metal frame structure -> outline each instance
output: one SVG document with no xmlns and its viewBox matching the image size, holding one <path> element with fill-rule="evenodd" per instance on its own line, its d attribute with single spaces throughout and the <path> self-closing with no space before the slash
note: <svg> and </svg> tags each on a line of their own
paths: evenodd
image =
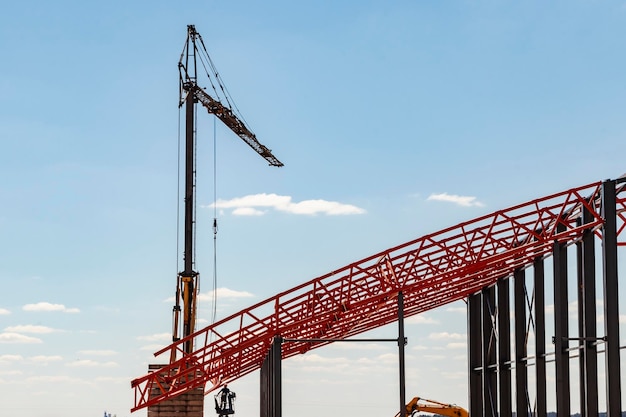
<svg viewBox="0 0 626 417">
<path fill-rule="evenodd" d="M 599 385 L 606 387 L 606 407 L 608 417 L 622 416 L 621 401 L 617 249 L 626 244 L 617 240 L 624 227 L 624 197 L 618 197 L 622 187 L 621 180 L 602 182 L 596 192 L 589 195 L 580 210 L 564 212 L 559 216 L 564 220 L 556 225 L 555 235 L 561 235 L 575 224 L 582 233 L 570 236 L 566 239 L 553 239 L 551 251 L 536 255 L 534 260 L 503 276 L 495 283 L 468 297 L 468 349 L 470 414 L 487 416 L 512 415 L 513 398 L 516 416 L 530 416 L 545 417 L 548 413 L 548 398 L 553 399 L 557 415 L 571 416 L 573 378 L 578 374 L 580 416 L 598 416 Z M 553 350 L 547 353 L 546 342 L 550 336 L 546 323 L 546 269 L 544 263 L 551 256 L 553 289 Z M 599 335 L 596 328 L 597 310 L 596 269 L 600 269 L 596 259 L 596 239 L 601 241 L 602 266 L 602 296 L 604 324 L 603 335 Z M 606 369 L 602 382 L 598 370 L 598 356 L 602 347 Z M 569 288 L 576 288 L 577 314 L 570 314 L 570 299 L 573 292 Z M 533 269 L 531 292 L 527 286 L 526 269 Z M 510 389 L 511 367 L 515 373 L 514 397 Z M 509 349 L 511 331 L 515 341 L 515 351 L 513 357 Z M 554 362 L 554 374 L 548 374 L 546 367 L 547 362 Z M 494 336 L 500 348 L 496 360 L 493 348 Z M 557 382 L 550 387 L 545 383 L 550 376 Z M 510 324 L 511 298 L 514 323 L 513 330 Z M 534 386 L 529 385 L 529 372 L 535 378 Z M 499 290 L 495 306 L 493 294 L 495 287 Z M 536 339 L 533 347 L 529 342 L 531 333 Z M 578 372 L 573 371 L 576 356 L 578 360 Z M 576 327 L 569 326 L 572 318 L 577 320 Z M 600 225 L 595 224 L 599 214 L 603 221 Z M 514 287 L 512 293 L 508 289 L 511 279 Z M 534 355 L 529 355 L 528 347 L 534 349 Z"/>
<path fill-rule="evenodd" d="M 511 369 L 515 370 L 516 415 L 522 415 L 529 380 L 521 370 L 529 364 L 526 355 L 526 319 L 515 325 L 516 352 L 514 360 L 510 358 L 510 342 L 502 336 L 509 319 L 505 314 L 498 314 L 498 305 L 504 306 L 508 285 L 502 282 L 514 276 L 515 307 L 521 309 L 528 301 L 523 271 L 534 264 L 537 344 L 536 370 L 545 369 L 545 346 L 539 346 L 545 319 L 544 303 L 538 306 L 539 299 L 546 296 L 538 285 L 543 279 L 542 272 L 544 258 L 558 256 L 570 246 L 583 242 L 586 236 L 602 236 L 604 243 L 604 282 L 609 294 L 617 285 L 617 238 L 624 229 L 626 200 L 614 180 L 584 185 L 509 208 L 427 235 L 353 263 L 278 294 L 202 329 L 157 352 L 154 356 L 176 352 L 182 356 L 156 373 L 150 373 L 131 382 L 136 397 L 133 411 L 155 404 L 199 386 L 204 386 L 207 392 L 261 368 L 275 338 L 296 339 L 344 339 L 396 321 L 398 317 L 396 298 L 401 291 L 404 297 L 404 316 L 409 317 L 458 300 L 468 299 L 470 415 L 494 415 L 511 407 Z M 605 333 L 607 337 L 607 367 L 619 364 L 619 332 L 617 318 L 617 290 L 605 297 Z M 285 359 L 327 345 L 328 341 L 300 341 L 283 346 L 281 358 Z M 557 338 L 563 363 L 568 363 L 566 333 L 562 329 Z M 537 404 L 545 403 L 545 378 L 541 381 L 537 378 Z M 606 372 L 610 380 L 606 395 L 613 399 L 620 382 Z M 193 338 L 197 347 L 191 354 L 184 351 L 185 340 Z M 553 274 L 559 277 L 567 272 L 559 269 Z M 497 297 L 494 285 L 502 286 Z M 587 212 L 584 223 L 579 220 Z"/>
</svg>

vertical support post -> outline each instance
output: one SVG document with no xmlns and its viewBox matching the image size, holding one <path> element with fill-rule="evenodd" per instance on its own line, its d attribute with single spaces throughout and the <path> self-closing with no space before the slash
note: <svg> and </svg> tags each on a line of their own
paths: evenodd
<svg viewBox="0 0 626 417">
<path fill-rule="evenodd" d="M 604 219 L 604 226 L 602 230 L 603 282 L 604 298 L 604 326 L 606 341 L 605 353 L 606 351 L 605 369 L 607 385 L 606 389 L 607 417 L 621 417 L 620 355 L 619 346 L 619 311 L 618 292 L 616 210 L 616 196 L 615 181 L 606 180 L 602 185 L 602 215 Z"/>
<path fill-rule="evenodd" d="M 398 338 L 399 360 L 399 367 L 400 409 L 399 417 L 406 417 L 406 388 L 405 365 L 405 350 L 406 340 L 404 332 L 404 303 L 402 290 L 398 294 Z"/>
<path fill-rule="evenodd" d="M 595 252 L 595 237 L 593 231 L 587 229 L 583 234 L 580 245 L 580 260 L 579 265 L 580 269 L 579 302 L 582 306 L 582 313 L 579 317 L 583 347 L 581 354 L 581 377 L 585 378 L 580 382 L 584 389 L 584 396 L 581 400 L 581 416 L 598 416 L 598 381 L 597 348 L 596 344 L 597 332 L 596 322 L 597 318 L 596 295 Z M 593 222 L 593 215 L 585 208 L 582 213 L 582 224 Z"/>
<path fill-rule="evenodd" d="M 536 360 L 535 364 L 536 378 L 536 417 L 547 417 L 546 361 L 545 322 L 545 273 L 544 262 L 542 258 L 535 258 L 533 265 L 535 301 L 535 344 Z"/>
<path fill-rule="evenodd" d="M 567 249 L 565 244 L 555 241 L 553 247 L 554 277 L 554 308 L 555 330 L 554 340 L 555 348 L 556 388 L 556 397 L 557 415 L 562 416 L 570 416 L 570 382 L 568 340 L 569 336 L 568 325 L 568 297 L 567 274 Z M 564 226 L 558 225 L 556 231 L 562 231 Z"/>
<path fill-rule="evenodd" d="M 504 416 L 508 416 L 512 415 L 512 408 L 511 369 L 511 353 L 510 304 L 509 281 L 508 277 L 497 281 L 497 301 L 498 343 L 498 358 L 499 388 L 499 407 L 500 405 L 499 415 Z"/>
<path fill-rule="evenodd" d="M 483 391 L 484 417 L 497 417 L 497 373 L 496 350 L 496 340 L 494 328 L 495 302 L 495 287 L 492 286 L 482 289 L 482 331 L 483 341 L 482 345 L 483 351 Z"/>
<path fill-rule="evenodd" d="M 260 373 L 260 417 L 282 417 L 282 372 L 281 368 L 282 352 L 282 337 L 276 336 L 273 341 L 268 353 L 261 366 Z"/>
<path fill-rule="evenodd" d="M 193 245 L 194 241 L 193 236 L 194 210 L 194 191 L 195 155 L 194 157 L 195 145 L 194 141 L 195 137 L 194 119 L 195 101 L 194 91 L 189 90 L 185 102 L 185 130 L 185 178 L 184 217 L 184 268 L 183 275 L 190 276 L 193 270 Z"/>
<path fill-rule="evenodd" d="M 579 389 L 580 415 L 584 417 L 588 416 L 586 405 L 586 391 L 585 382 L 587 379 L 587 374 L 585 365 L 586 361 L 585 338 L 585 320 L 584 311 L 585 291 L 583 271 L 583 260 L 582 239 L 576 243 L 576 252 L 577 290 L 578 302 L 577 308 L 578 312 L 578 334 L 580 338 L 579 343 Z M 580 217 L 577 221 L 577 227 L 582 226 L 582 220 Z"/>
<path fill-rule="evenodd" d="M 193 271 L 194 265 L 194 217 L 195 199 L 194 195 L 195 183 L 194 177 L 195 171 L 195 129 L 194 125 L 195 95 L 190 89 L 185 100 L 186 122 L 185 157 L 185 179 L 184 218 L 184 270 L 180 275 L 183 288 L 182 292 L 183 298 L 183 328 L 182 337 L 184 338 L 195 332 L 195 319 L 196 313 L 195 309 L 196 297 L 195 278 L 198 274 Z M 191 339 L 184 343 L 184 351 L 190 354 L 193 350 L 193 340 Z"/>
<path fill-rule="evenodd" d="M 514 271 L 514 290 L 515 332 L 515 369 L 516 391 L 516 417 L 528 416 L 528 409 L 527 386 L 528 382 L 527 369 L 526 324 L 526 293 L 525 272 L 522 268 Z"/>
<path fill-rule="evenodd" d="M 482 368 L 482 338 L 481 315 L 481 293 L 469 295 L 467 304 L 468 312 L 467 316 L 468 360 L 469 412 L 471 416 L 482 416 L 484 411 L 482 400 L 483 396 L 482 377 L 481 373 L 485 371 Z"/>
</svg>

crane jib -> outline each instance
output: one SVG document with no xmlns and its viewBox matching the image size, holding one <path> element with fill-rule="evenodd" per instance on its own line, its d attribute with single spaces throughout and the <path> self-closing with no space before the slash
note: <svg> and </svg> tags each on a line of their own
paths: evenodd
<svg viewBox="0 0 626 417">
<path fill-rule="evenodd" d="M 189 86 L 189 90 L 207 110 L 209 113 L 213 114 L 217 117 L 246 143 L 273 166 L 279 167 L 284 166 L 271 152 L 268 148 L 263 145 L 257 140 L 255 135 L 244 125 L 242 121 L 235 116 L 231 110 L 220 102 L 214 99 L 199 86 L 193 84 Z"/>
</svg>

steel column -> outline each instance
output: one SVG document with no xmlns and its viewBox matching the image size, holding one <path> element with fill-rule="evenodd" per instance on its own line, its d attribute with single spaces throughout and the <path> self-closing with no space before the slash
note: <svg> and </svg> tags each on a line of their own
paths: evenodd
<svg viewBox="0 0 626 417">
<path fill-rule="evenodd" d="M 553 246 L 554 286 L 554 307 L 555 333 L 554 337 L 555 353 L 556 381 L 556 397 L 557 415 L 562 416 L 570 416 L 570 377 L 568 343 L 569 334 L 568 325 L 568 296 L 567 273 L 567 248 L 565 244 L 555 241 Z"/>
<path fill-rule="evenodd" d="M 501 416 L 510 416 L 512 413 L 512 407 L 511 400 L 512 396 L 511 381 L 511 369 L 510 306 L 509 279 L 500 279 L 497 283 L 497 313 L 498 335 L 498 362 L 499 384 L 499 403 Z"/>
<path fill-rule="evenodd" d="M 399 395 L 400 407 L 399 417 L 406 417 L 406 388 L 405 365 L 405 350 L 406 340 L 404 330 L 404 300 L 402 290 L 398 294 L 398 338 L 399 360 L 399 387 L 400 391 Z"/>
<path fill-rule="evenodd" d="M 528 407 L 527 386 L 528 382 L 527 369 L 526 324 L 526 296 L 525 273 L 524 269 L 519 269 L 514 272 L 514 282 L 515 340 L 515 370 L 516 392 L 516 416 L 528 416 Z"/>
<path fill-rule="evenodd" d="M 536 417 L 547 417 L 547 400 L 546 377 L 546 352 L 545 329 L 545 293 L 544 260 L 541 258 L 535 258 L 533 265 L 534 290 L 535 300 L 535 312 L 534 316 L 535 322 L 535 353 L 536 357 L 535 361 L 536 383 Z"/>
<path fill-rule="evenodd" d="M 480 292 L 472 295 L 468 296 L 467 311 L 467 328 L 468 350 L 468 362 L 469 414 L 475 416 L 480 416 L 483 414 L 482 375 L 483 370 L 482 365 L 482 342 L 481 309 L 482 297 Z"/>
<path fill-rule="evenodd" d="M 595 237 L 592 231 L 586 230 L 578 247 L 579 267 L 579 332 L 582 348 L 580 352 L 581 378 L 581 416 L 598 417 L 598 372 L 597 365 L 596 290 L 595 257 Z M 582 213 L 582 224 L 593 222 L 593 215 L 585 208 Z"/>
<path fill-rule="evenodd" d="M 605 221 L 602 232 L 603 277 L 604 301 L 604 325 L 606 341 L 605 353 L 606 351 L 605 369 L 607 386 L 606 391 L 607 417 L 621 417 L 620 355 L 619 346 L 619 313 L 618 290 L 617 257 L 616 208 L 616 196 L 615 181 L 605 181 L 602 185 L 602 215 Z"/>
<path fill-rule="evenodd" d="M 483 383 L 483 391 L 484 417 L 497 417 L 497 373 L 496 342 L 496 335 L 494 330 L 495 302 L 495 286 L 490 286 L 482 290 L 482 350 Z"/>
<path fill-rule="evenodd" d="M 260 369 L 260 417 L 282 417 L 282 380 L 281 361 L 282 355 L 281 351 L 282 345 L 282 339 L 279 337 L 275 337 L 272 343 L 268 353 L 263 362 Z"/>
</svg>

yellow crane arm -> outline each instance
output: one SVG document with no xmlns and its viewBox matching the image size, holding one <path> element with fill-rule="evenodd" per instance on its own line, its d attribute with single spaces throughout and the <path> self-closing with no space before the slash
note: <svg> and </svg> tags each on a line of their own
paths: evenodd
<svg viewBox="0 0 626 417">
<path fill-rule="evenodd" d="M 414 397 L 406 406 L 406 414 L 411 415 L 420 411 L 438 414 L 440 415 L 454 417 L 469 417 L 468 411 L 461 407 L 451 404 L 447 404 L 432 400 L 425 399 L 418 397 Z M 400 417 L 400 412 L 395 416 Z"/>
</svg>

